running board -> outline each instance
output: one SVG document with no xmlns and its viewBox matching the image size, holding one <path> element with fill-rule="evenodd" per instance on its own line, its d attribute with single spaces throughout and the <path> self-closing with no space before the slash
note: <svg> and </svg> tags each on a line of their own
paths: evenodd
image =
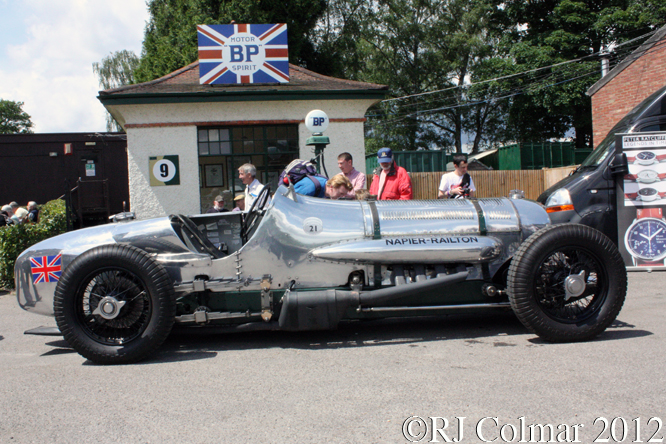
<svg viewBox="0 0 666 444">
<path fill-rule="evenodd" d="M 357 312 L 369 313 L 370 312 L 385 312 L 408 311 L 435 310 L 449 310 L 464 309 L 487 308 L 510 308 L 511 306 L 510 302 L 500 302 L 499 303 L 467 304 L 434 306 L 414 306 L 392 307 L 369 307 L 363 308 L 361 307 L 357 308 Z"/>
<path fill-rule="evenodd" d="M 24 332 L 25 335 L 54 336 L 64 336 L 57 327 L 51 327 L 42 326 L 35 328 L 31 329 Z"/>
<path fill-rule="evenodd" d="M 256 317 L 261 318 L 262 313 L 260 312 L 253 313 L 248 311 L 244 312 L 210 312 L 201 311 L 191 314 L 187 314 L 174 317 L 177 324 L 197 324 L 201 325 L 206 324 L 211 321 L 225 320 L 230 319 L 239 319 L 243 318 L 247 319 Z"/>
</svg>

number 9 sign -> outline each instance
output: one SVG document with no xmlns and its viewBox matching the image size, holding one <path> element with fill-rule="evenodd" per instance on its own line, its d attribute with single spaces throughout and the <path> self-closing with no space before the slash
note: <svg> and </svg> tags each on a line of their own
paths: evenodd
<svg viewBox="0 0 666 444">
<path fill-rule="evenodd" d="M 179 174 L 179 161 L 177 155 L 168 155 L 166 156 L 149 157 L 150 181 L 150 186 L 180 185 Z"/>
</svg>

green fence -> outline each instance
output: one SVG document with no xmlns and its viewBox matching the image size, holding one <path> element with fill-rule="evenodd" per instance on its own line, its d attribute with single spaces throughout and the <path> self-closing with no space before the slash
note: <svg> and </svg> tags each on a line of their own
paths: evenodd
<svg viewBox="0 0 666 444">
<path fill-rule="evenodd" d="M 524 170 L 548 168 L 555 168 L 580 164 L 592 151 L 591 149 L 575 149 L 573 142 L 547 142 L 543 143 L 525 143 L 509 145 L 499 148 L 499 170 Z"/>
<path fill-rule="evenodd" d="M 580 164 L 592 151 L 591 149 L 575 149 L 573 142 L 544 142 L 540 143 L 524 143 L 508 145 L 500 148 L 497 153 L 485 157 L 479 161 L 497 170 L 529 170 L 547 168 L 555 168 Z M 452 154 L 444 151 L 434 150 L 424 150 L 420 151 L 393 151 L 396 162 L 410 172 L 441 172 L 446 171 L 446 164 L 452 161 Z M 366 155 L 366 171 L 368 175 L 378 166 L 376 154 Z"/>
<path fill-rule="evenodd" d="M 426 150 L 420 151 L 393 151 L 394 158 L 397 164 L 410 172 L 437 172 L 446 171 L 446 167 L 447 163 L 451 162 L 452 158 L 451 154 L 444 151 L 434 150 L 430 151 Z M 378 165 L 376 154 L 366 155 L 366 173 L 371 174 Z"/>
</svg>

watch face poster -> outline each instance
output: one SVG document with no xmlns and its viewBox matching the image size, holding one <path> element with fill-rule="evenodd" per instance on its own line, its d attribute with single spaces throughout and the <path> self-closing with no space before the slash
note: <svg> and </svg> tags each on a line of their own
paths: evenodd
<svg viewBox="0 0 666 444">
<path fill-rule="evenodd" d="M 666 270 L 666 180 L 666 132 L 643 132 L 645 133 L 617 134 L 615 143 L 619 153 L 624 152 L 627 158 L 628 174 L 616 177 L 618 230 L 618 246 L 628 268 L 636 270 L 657 269 Z"/>
</svg>

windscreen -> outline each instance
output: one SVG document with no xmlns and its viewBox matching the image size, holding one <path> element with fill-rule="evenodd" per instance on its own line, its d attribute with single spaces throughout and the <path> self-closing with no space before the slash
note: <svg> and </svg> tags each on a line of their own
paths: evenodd
<svg viewBox="0 0 666 444">
<path fill-rule="evenodd" d="M 596 167 L 600 165 L 607 157 L 614 147 L 615 132 L 613 132 L 608 135 L 600 145 L 582 162 L 581 167 Z"/>
</svg>

